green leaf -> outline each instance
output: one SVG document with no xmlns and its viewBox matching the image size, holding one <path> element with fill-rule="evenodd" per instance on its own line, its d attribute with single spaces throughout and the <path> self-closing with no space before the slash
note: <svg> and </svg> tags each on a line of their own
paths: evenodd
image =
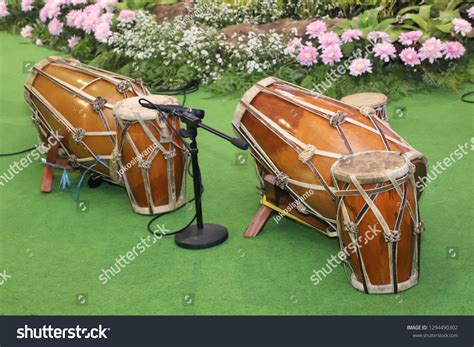
<svg viewBox="0 0 474 347">
<path fill-rule="evenodd" d="M 413 10 L 418 10 L 420 6 L 416 5 L 412 6 L 409 6 L 402 9 L 398 12 L 398 15 L 402 15 Z"/>
<path fill-rule="evenodd" d="M 437 25 L 436 28 L 441 31 L 448 34 L 450 33 L 452 28 L 452 24 L 450 23 L 442 25 Z"/>
<path fill-rule="evenodd" d="M 389 30 L 390 25 L 397 22 L 397 19 L 393 18 L 389 18 L 384 20 L 377 25 L 375 26 L 375 30 L 380 31 L 386 31 L 388 28 Z"/>
<path fill-rule="evenodd" d="M 407 14 L 403 17 L 413 20 L 423 31 L 427 31 L 428 27 L 428 23 L 419 15 L 409 13 L 411 14 Z"/>
<path fill-rule="evenodd" d="M 419 10 L 419 15 L 425 20 L 429 20 L 427 19 L 431 18 L 431 12 L 430 14 L 431 8 L 433 6 L 429 5 L 422 5 Z"/>
</svg>

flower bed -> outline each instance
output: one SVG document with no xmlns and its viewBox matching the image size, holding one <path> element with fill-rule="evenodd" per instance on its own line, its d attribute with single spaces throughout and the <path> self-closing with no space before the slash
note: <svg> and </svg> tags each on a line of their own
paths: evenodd
<svg viewBox="0 0 474 347">
<path fill-rule="evenodd" d="M 0 25 L 4 29 L 19 33 L 39 45 L 46 45 L 65 51 L 86 62 L 145 80 L 152 87 L 177 87 L 195 79 L 217 93 L 227 93 L 245 89 L 259 79 L 269 75 L 273 75 L 335 97 L 361 90 L 383 91 L 394 98 L 412 91 L 442 86 L 453 88 L 474 79 L 474 67 L 471 59 L 473 45 L 471 36 L 474 8 L 460 2 L 453 1 L 441 9 L 438 4 L 401 8 L 396 16 L 384 17 L 384 7 L 364 11 L 354 18 L 339 20 L 337 26 L 328 28 L 328 19 L 313 19 L 303 33 L 295 27 L 284 30 L 279 27 L 262 30 L 274 24 L 269 24 L 287 15 L 293 8 L 284 7 L 279 0 L 252 2 L 240 8 L 221 3 L 199 0 L 188 10 L 188 14 L 157 24 L 154 15 L 136 4 L 118 3 L 114 0 L 99 0 L 92 3 L 85 0 L 49 0 L 42 2 L 31 0 L 0 1 Z M 333 7 L 316 9 L 331 14 L 336 11 Z M 238 23 L 233 34 L 225 27 Z"/>
</svg>

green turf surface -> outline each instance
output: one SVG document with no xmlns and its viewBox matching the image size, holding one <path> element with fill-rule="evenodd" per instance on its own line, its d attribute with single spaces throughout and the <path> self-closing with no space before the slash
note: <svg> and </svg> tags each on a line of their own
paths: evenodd
<svg viewBox="0 0 474 347">
<path fill-rule="evenodd" d="M 250 160 L 243 166 L 236 159 L 240 153 L 228 144 L 203 132 L 200 136 L 200 157 L 205 189 L 203 200 L 206 221 L 227 225 L 230 232 L 229 240 L 220 246 L 209 250 L 193 251 L 176 248 L 173 238 L 160 239 L 104 286 L 98 278 L 102 269 L 112 266 L 116 258 L 127 253 L 147 234 L 146 225 L 149 218 L 132 213 L 125 190 L 106 184 L 94 190 L 84 187 L 80 198 L 89 205 L 85 213 L 71 199 L 71 193 L 58 191 L 56 180 L 52 194 L 39 193 L 43 166 L 36 160 L 0 190 L 0 273 L 6 270 L 10 278 L 0 286 L 0 314 L 40 315 L 49 314 L 97 315 L 214 314 L 328 315 L 337 314 L 428 314 L 473 314 L 473 178 L 473 155 L 469 154 L 450 168 L 428 187 L 421 201 L 421 212 L 426 225 L 422 246 L 422 271 L 419 285 L 399 295 L 370 296 L 357 292 L 347 281 L 342 266 L 316 286 L 309 281 L 313 270 L 324 266 L 326 259 L 338 251 L 337 241 L 289 220 L 269 221 L 258 239 L 244 239 L 241 234 L 258 208 L 257 180 Z M 413 95 L 390 104 L 391 116 L 395 115 L 394 107 L 404 107 L 404 117 L 391 120 L 393 127 L 413 145 L 427 155 L 431 163 L 441 160 L 473 136 L 474 105 L 459 101 L 460 93 L 439 91 L 432 94 Z M 55 53 L 25 42 L 21 38 L 1 32 L 0 152 L 11 152 L 34 145 L 37 138 L 23 99 L 23 84 L 27 74 L 24 66 Z M 207 110 L 207 123 L 224 131 L 231 132 L 230 123 L 239 95 L 217 98 L 202 90 L 189 96 L 187 105 Z M 183 224 L 193 211 L 182 210 L 164 220 L 165 228 L 172 230 Z M 27 155 L 0 158 L 0 174 L 6 173 L 9 165 Z M 82 293 L 88 297 L 84 306 L 76 297 Z M 447 251 L 453 246 L 457 255 L 451 259 Z M 72 175 L 73 185 L 78 182 L 80 176 Z M 183 299 L 187 295 L 194 300 L 189 304 Z"/>
</svg>

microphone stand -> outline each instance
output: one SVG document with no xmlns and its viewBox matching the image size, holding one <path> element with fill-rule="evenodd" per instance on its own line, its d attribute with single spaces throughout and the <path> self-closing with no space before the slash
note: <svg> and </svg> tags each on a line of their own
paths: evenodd
<svg viewBox="0 0 474 347">
<path fill-rule="evenodd" d="M 204 223 L 203 216 L 201 194 L 202 192 L 201 175 L 198 158 L 198 147 L 196 138 L 198 134 L 197 128 L 201 128 L 231 143 L 235 146 L 244 150 L 248 149 L 248 145 L 245 141 L 231 137 L 217 130 L 202 123 L 202 119 L 205 111 L 188 109 L 184 111 L 177 111 L 171 112 L 178 117 L 187 125 L 186 129 L 180 129 L 179 134 L 184 138 L 190 138 L 189 148 L 191 155 L 195 201 L 196 217 L 197 223 L 192 225 L 175 235 L 175 242 L 180 247 L 190 249 L 200 249 L 209 248 L 223 243 L 228 237 L 228 232 L 225 226 L 217 224 Z"/>
</svg>

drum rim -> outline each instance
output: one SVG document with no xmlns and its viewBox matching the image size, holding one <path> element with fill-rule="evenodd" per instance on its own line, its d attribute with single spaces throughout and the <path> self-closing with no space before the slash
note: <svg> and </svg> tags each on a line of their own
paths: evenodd
<svg viewBox="0 0 474 347">
<path fill-rule="evenodd" d="M 375 151 L 367 151 L 346 155 L 342 158 L 334 162 L 331 168 L 331 174 L 337 181 L 347 183 L 352 183 L 351 177 L 355 177 L 360 184 L 382 183 L 386 182 L 390 182 L 388 175 L 393 178 L 396 179 L 403 177 L 409 173 L 410 169 L 410 161 L 407 156 L 402 153 L 393 151 L 383 151 L 377 150 Z M 342 160 L 345 160 L 351 157 L 355 157 L 367 155 L 372 153 L 382 153 L 386 154 L 389 153 L 395 157 L 395 156 L 403 158 L 404 162 L 400 167 L 395 168 L 388 171 L 381 172 L 377 175 L 378 174 L 366 174 L 368 175 L 361 174 L 351 175 L 346 172 L 345 173 L 337 172 L 337 168 L 341 163 Z"/>
<path fill-rule="evenodd" d="M 356 107 L 370 106 L 375 108 L 384 106 L 387 104 L 388 98 L 385 94 L 376 92 L 360 92 L 362 93 L 357 93 L 345 96 L 341 99 L 341 101 Z M 377 101 L 370 103 L 371 102 L 364 103 L 357 100 L 353 101 L 355 100 L 352 99 L 365 96 L 366 97 L 370 95 L 372 97 L 377 97 L 381 100 L 378 103 Z"/>
<path fill-rule="evenodd" d="M 138 96 L 127 98 L 116 103 L 113 108 L 113 114 L 115 118 L 119 120 L 130 121 L 137 121 L 141 120 L 146 121 L 155 119 L 158 117 L 157 112 L 158 111 L 145 108 L 140 105 L 138 101 L 143 98 L 151 101 L 158 104 L 178 105 L 179 103 L 177 99 L 171 96 L 159 95 L 149 95 L 145 96 Z M 134 109 L 130 108 L 134 107 Z"/>
</svg>

